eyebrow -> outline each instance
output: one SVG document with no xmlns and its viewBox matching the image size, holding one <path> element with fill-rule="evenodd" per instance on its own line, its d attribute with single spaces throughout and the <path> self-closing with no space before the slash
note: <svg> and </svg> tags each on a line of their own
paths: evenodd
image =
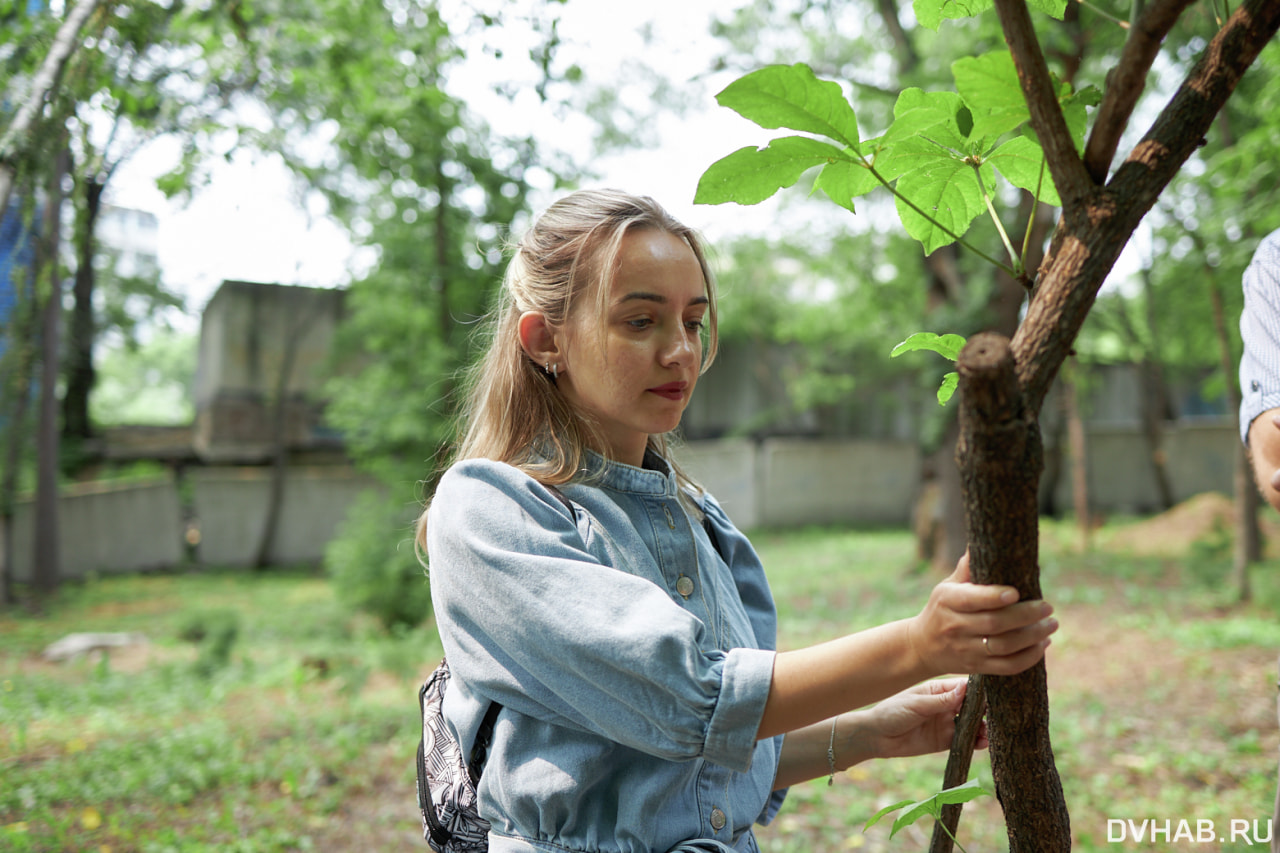
<svg viewBox="0 0 1280 853">
<path fill-rule="evenodd" d="M 657 293 L 637 291 L 627 294 L 618 301 L 618 305 L 631 301 L 637 300 L 654 302 L 660 304 L 667 304 L 669 300 L 663 295 Z M 709 298 L 704 295 L 690 299 L 689 306 L 709 304 Z"/>
</svg>

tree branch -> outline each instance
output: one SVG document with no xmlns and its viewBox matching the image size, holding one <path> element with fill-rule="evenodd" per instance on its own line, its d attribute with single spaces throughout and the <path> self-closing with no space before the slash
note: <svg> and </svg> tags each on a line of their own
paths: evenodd
<svg viewBox="0 0 1280 853">
<path fill-rule="evenodd" d="M 1104 99 L 1096 115 L 1084 154 L 1084 166 L 1094 182 L 1101 185 L 1105 180 L 1121 136 L 1145 87 L 1145 79 L 1166 35 L 1192 0 L 1158 0 L 1145 8 L 1141 16 L 1131 27 L 1118 64 L 1108 75 Z"/>
<path fill-rule="evenodd" d="M 1097 186 L 1085 170 L 1076 150 L 1057 100 L 1057 96 L 1038 40 L 1024 0 L 994 0 L 1007 43 L 1010 48 L 1030 114 L 1032 125 L 1039 137 L 1048 165 L 1065 208 L 1087 196 Z"/>
<path fill-rule="evenodd" d="M 101 0 L 81 0 L 68 14 L 60 27 L 48 54 L 34 78 L 29 96 L 19 109 L 0 140 L 0 213 L 6 210 L 17 171 L 14 159 L 25 135 L 30 131 L 51 92 L 55 88 L 65 66 L 78 45 L 80 32 Z"/>
<path fill-rule="evenodd" d="M 1173 97 L 1103 190 L 1063 208 L 1063 215 L 1044 264 L 1036 294 L 1013 340 L 1019 379 L 1029 406 L 1037 411 L 1095 300 L 1097 292 L 1132 233 L 1156 199 L 1195 150 L 1243 74 L 1280 27 L 1280 4 L 1272 0 L 1245 0 L 1218 33 Z"/>
</svg>

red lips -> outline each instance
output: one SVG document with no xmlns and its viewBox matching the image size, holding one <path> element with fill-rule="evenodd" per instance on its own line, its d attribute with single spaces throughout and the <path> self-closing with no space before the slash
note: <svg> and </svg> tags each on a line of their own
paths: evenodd
<svg viewBox="0 0 1280 853">
<path fill-rule="evenodd" d="M 684 397 L 688 382 L 672 382 L 646 390 L 650 392 L 671 400 L 678 400 Z"/>
</svg>

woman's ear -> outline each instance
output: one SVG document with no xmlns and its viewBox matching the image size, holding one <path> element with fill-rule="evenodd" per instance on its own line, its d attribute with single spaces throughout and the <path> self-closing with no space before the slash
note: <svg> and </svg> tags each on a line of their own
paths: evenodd
<svg viewBox="0 0 1280 853">
<path fill-rule="evenodd" d="M 518 330 L 521 347 L 534 363 L 550 373 L 562 371 L 564 366 L 560 364 L 563 354 L 559 347 L 559 343 L 553 329 L 548 323 L 545 315 L 540 312 L 531 311 L 521 314 L 518 323 Z M 552 370 L 553 365 L 557 370 Z"/>
</svg>

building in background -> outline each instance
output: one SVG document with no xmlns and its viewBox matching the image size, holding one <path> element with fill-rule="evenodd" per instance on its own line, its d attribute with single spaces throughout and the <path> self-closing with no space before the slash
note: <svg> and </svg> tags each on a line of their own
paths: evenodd
<svg viewBox="0 0 1280 853">
<path fill-rule="evenodd" d="M 109 205 L 104 205 L 99 217 L 96 234 L 100 249 L 99 257 L 104 259 L 104 263 L 114 262 L 114 274 L 123 278 L 140 278 L 157 279 L 160 274 L 158 255 L 158 238 L 159 222 L 155 214 L 146 211 Z"/>
</svg>

